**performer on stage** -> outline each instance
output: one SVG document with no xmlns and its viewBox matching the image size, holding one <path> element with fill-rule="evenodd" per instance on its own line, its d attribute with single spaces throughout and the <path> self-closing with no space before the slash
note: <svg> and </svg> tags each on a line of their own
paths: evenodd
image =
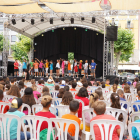
<svg viewBox="0 0 140 140">
<path fill-rule="evenodd" d="M 24 74 L 24 73 L 27 68 L 27 64 L 26 59 L 24 59 L 23 66 L 23 76 Z"/>
<path fill-rule="evenodd" d="M 79 65 L 79 73 L 81 79 L 81 75 L 82 65 L 82 62 L 84 61 L 80 60 Z"/>
<path fill-rule="evenodd" d="M 64 77 L 64 73 L 65 65 L 64 59 L 62 59 L 62 66 L 61 64 L 62 72 L 62 77 Z"/>
<path fill-rule="evenodd" d="M 34 62 L 34 60 L 33 58 L 31 63 L 30 61 L 30 65 L 31 69 L 29 71 L 30 75 L 34 75 L 34 70 L 33 66 Z"/>
<path fill-rule="evenodd" d="M 18 75 L 19 67 L 18 69 L 19 65 L 16 58 L 14 65 L 14 77 L 18 76 Z"/>
<path fill-rule="evenodd" d="M 77 64 L 77 60 L 75 58 L 74 68 L 73 79 L 76 73 L 77 75 L 77 79 L 78 77 L 78 69 Z"/>
<path fill-rule="evenodd" d="M 68 68 L 69 78 L 71 75 L 71 64 L 69 60 L 68 61 Z"/>
<path fill-rule="evenodd" d="M 50 76 L 52 76 L 53 72 L 53 61 L 51 59 L 50 64 Z"/>
<path fill-rule="evenodd" d="M 85 60 L 84 69 L 84 75 L 85 79 L 87 74 L 87 80 L 88 78 L 88 60 Z"/>
<path fill-rule="evenodd" d="M 44 67 L 46 68 L 46 76 L 48 79 L 48 74 L 49 64 L 48 59 L 46 59 L 46 62 Z"/>
<path fill-rule="evenodd" d="M 36 59 L 35 62 L 33 65 L 34 66 L 35 78 L 37 76 L 38 78 L 38 70 L 39 64 Z"/>
<path fill-rule="evenodd" d="M 40 60 L 36 59 L 39 63 L 39 75 L 42 76 L 42 72 L 44 71 L 44 66 L 43 68 L 44 63 L 43 65 L 43 60 L 39 61 Z"/>
<path fill-rule="evenodd" d="M 94 61 L 94 60 L 93 58 L 90 66 L 91 68 L 91 76 L 95 75 L 94 76 L 95 79 L 95 76 L 96 64 Z"/>
<path fill-rule="evenodd" d="M 60 67 L 60 63 L 59 59 L 57 59 L 56 68 L 56 78 L 59 78 L 59 73 Z"/>
</svg>

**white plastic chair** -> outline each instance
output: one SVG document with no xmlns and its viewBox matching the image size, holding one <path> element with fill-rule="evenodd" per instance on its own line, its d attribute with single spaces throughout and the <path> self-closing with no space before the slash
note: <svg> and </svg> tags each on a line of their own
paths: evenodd
<svg viewBox="0 0 140 140">
<path fill-rule="evenodd" d="M 119 125 L 121 129 L 120 133 L 119 140 L 122 140 L 124 131 L 124 123 L 120 122 L 121 121 L 111 120 L 103 120 L 99 119 L 101 120 L 95 120 L 90 122 L 90 134 L 94 140 L 95 140 L 95 135 L 93 127 L 94 129 L 94 125 L 97 125 L 98 126 L 101 133 L 101 140 L 113 140 L 112 137 L 114 130 L 115 126 Z M 104 130 L 102 126 L 102 125 L 104 125 Z M 111 125 L 111 129 L 110 127 Z"/>
<path fill-rule="evenodd" d="M 97 115 L 93 112 L 93 108 L 88 108 L 90 109 L 84 109 L 82 112 L 83 123 L 83 127 L 82 134 L 83 132 L 86 136 L 86 140 L 89 140 L 90 134 L 90 132 L 85 131 L 85 118 L 88 114 L 90 118 L 90 120 L 95 116 Z"/>
<path fill-rule="evenodd" d="M 34 96 L 34 99 L 37 105 L 38 101 Z"/>
<path fill-rule="evenodd" d="M 61 101 L 62 103 L 62 98 L 53 98 L 53 104 L 56 105 L 60 105 Z"/>
<path fill-rule="evenodd" d="M 84 102 L 82 100 L 78 99 L 73 99 L 75 100 L 82 104 L 82 111 L 84 108 Z"/>
<path fill-rule="evenodd" d="M 42 97 L 40 97 L 39 99 L 38 97 L 37 103 L 40 104 L 42 100 Z"/>
<path fill-rule="evenodd" d="M 120 100 L 120 103 L 122 107 L 126 104 L 127 106 L 127 110 L 125 111 L 129 112 L 130 103 L 126 101 Z"/>
<path fill-rule="evenodd" d="M 105 104 L 106 102 L 106 107 L 110 107 L 110 102 L 109 102 L 105 100 L 100 100 L 103 101 Z"/>
<path fill-rule="evenodd" d="M 37 91 L 41 93 L 43 88 L 43 86 L 39 85 L 37 85 Z"/>
<path fill-rule="evenodd" d="M 58 116 L 60 119 L 63 115 L 71 113 L 70 112 L 70 110 L 68 105 L 57 105 L 59 106 L 54 106 L 56 111 L 57 108 L 58 110 Z"/>
<path fill-rule="evenodd" d="M 18 97 L 10 95 L 5 95 L 4 97 L 4 101 L 7 102 L 9 102 L 10 99 L 18 98 Z"/>
<path fill-rule="evenodd" d="M 56 98 L 58 93 L 59 93 L 59 91 L 53 90 L 51 92 L 50 90 L 50 95 L 51 93 L 52 98 Z"/>
<path fill-rule="evenodd" d="M 130 103 L 132 102 L 132 98 L 133 94 L 131 93 L 124 93 L 126 101 Z"/>
<path fill-rule="evenodd" d="M 132 113 L 136 113 L 136 111 L 135 112 L 133 106 L 135 105 L 138 111 L 137 112 L 140 112 L 140 102 L 135 102 L 131 104 L 131 109 Z"/>
<path fill-rule="evenodd" d="M 121 109 L 111 108 L 112 107 L 107 107 L 106 110 L 107 114 L 109 114 L 116 118 L 117 121 L 119 117 L 122 112 L 123 118 L 123 122 L 125 125 L 127 117 L 127 112 Z"/>
<path fill-rule="evenodd" d="M 27 104 L 22 104 L 21 112 L 23 112 L 24 108 L 27 108 L 28 110 L 28 115 L 31 115 L 31 109 L 29 105 Z"/>
<path fill-rule="evenodd" d="M 133 140 L 132 133 L 132 127 L 136 127 L 136 128 L 138 132 L 140 137 L 140 123 L 138 122 L 133 122 L 128 125 L 129 139 L 132 140 Z"/>
<path fill-rule="evenodd" d="M 134 122 L 135 121 L 135 117 L 138 117 L 140 120 L 140 112 L 134 112 L 136 113 L 132 113 L 131 116 L 131 121 Z"/>
<path fill-rule="evenodd" d="M 26 140 L 27 140 L 26 133 L 27 127 L 25 124 L 24 126 L 24 121 L 26 120 L 28 124 L 28 128 L 31 130 L 29 131 L 33 133 L 30 133 L 30 140 L 40 140 L 40 134 L 39 136 L 40 130 L 40 128 L 43 122 L 47 122 L 48 124 L 48 128 L 46 140 L 50 140 L 50 136 L 52 129 L 52 122 L 49 118 L 45 117 L 37 116 L 29 115 L 27 116 L 23 116 L 21 119 L 22 127 L 24 131 L 25 139 Z"/>
<path fill-rule="evenodd" d="M 75 140 L 78 140 L 79 132 L 79 124 L 75 121 L 67 119 L 57 118 L 50 118 L 51 121 L 55 123 L 55 126 L 57 130 L 58 134 L 57 135 L 59 140 L 67 140 L 68 138 L 67 137 L 69 125 L 74 124 L 75 126 Z M 66 125 L 65 128 L 65 132 L 64 129 L 64 125 Z"/>
<path fill-rule="evenodd" d="M 9 106 L 9 109 L 11 107 L 11 103 L 1 102 L 0 103 L 0 113 L 4 113 L 4 110 L 6 106 Z"/>
<path fill-rule="evenodd" d="M 17 124 L 17 140 L 20 140 L 20 136 L 21 126 L 21 120 L 18 116 L 14 115 L 2 114 L 0 114 L 0 122 L 1 136 L 1 140 L 10 140 L 10 127 L 14 127 L 15 124 L 14 124 L 10 122 L 14 119 L 16 119 L 18 123 Z"/>
</svg>

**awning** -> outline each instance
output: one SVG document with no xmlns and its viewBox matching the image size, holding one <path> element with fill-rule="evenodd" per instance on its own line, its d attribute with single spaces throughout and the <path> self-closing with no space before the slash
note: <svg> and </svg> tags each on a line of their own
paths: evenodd
<svg viewBox="0 0 140 140">
<path fill-rule="evenodd" d="M 118 68 L 118 70 L 140 70 L 140 67 L 137 65 L 119 65 Z"/>
</svg>

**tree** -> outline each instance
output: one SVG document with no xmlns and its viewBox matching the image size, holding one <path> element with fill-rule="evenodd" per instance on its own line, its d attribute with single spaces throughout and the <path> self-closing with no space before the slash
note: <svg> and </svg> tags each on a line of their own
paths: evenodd
<svg viewBox="0 0 140 140">
<path fill-rule="evenodd" d="M 3 49 L 3 33 L 1 33 L 0 36 L 0 51 L 4 50 Z"/>
<path fill-rule="evenodd" d="M 13 57 L 18 60 L 22 62 L 23 62 L 24 59 L 28 60 L 30 48 L 31 46 L 31 42 L 30 44 L 31 40 L 31 39 L 27 37 L 22 35 L 18 35 L 19 42 L 16 42 L 13 46 L 12 44 L 12 48 L 11 46 L 13 52 L 12 53 Z"/>
<path fill-rule="evenodd" d="M 132 56 L 134 47 L 134 35 L 131 30 L 125 29 L 123 29 L 119 28 L 118 31 L 118 40 L 114 42 L 114 50 L 115 60 L 116 72 L 118 72 L 118 67 L 119 61 L 124 61 L 128 62 L 130 57 Z"/>
</svg>

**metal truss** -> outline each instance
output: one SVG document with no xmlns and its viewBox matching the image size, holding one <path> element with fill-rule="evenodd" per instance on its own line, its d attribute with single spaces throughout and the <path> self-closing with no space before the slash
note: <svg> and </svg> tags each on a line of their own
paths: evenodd
<svg viewBox="0 0 140 140">
<path fill-rule="evenodd" d="M 7 76 L 7 72 L 8 62 L 8 54 L 10 42 L 9 41 L 9 35 L 8 22 L 4 23 L 4 34 L 3 32 L 4 36 L 3 45 L 2 60 L 3 69 L 2 70 L 2 74 L 3 78 L 5 76 Z"/>
<path fill-rule="evenodd" d="M 31 43 L 31 46 L 29 56 L 29 62 L 33 61 L 31 60 L 34 59 L 34 41 L 32 39 L 30 43 Z"/>
</svg>

